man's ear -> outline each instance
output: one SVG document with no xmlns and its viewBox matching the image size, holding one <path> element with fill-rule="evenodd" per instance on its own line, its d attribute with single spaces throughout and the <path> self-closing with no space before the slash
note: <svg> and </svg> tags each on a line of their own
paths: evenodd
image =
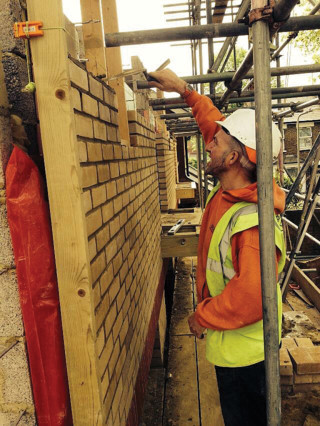
<svg viewBox="0 0 320 426">
<path fill-rule="evenodd" d="M 234 165 L 232 164 L 236 163 L 239 158 L 239 153 L 236 151 L 234 150 L 230 152 L 228 156 L 229 157 L 228 161 L 229 165 Z"/>
</svg>

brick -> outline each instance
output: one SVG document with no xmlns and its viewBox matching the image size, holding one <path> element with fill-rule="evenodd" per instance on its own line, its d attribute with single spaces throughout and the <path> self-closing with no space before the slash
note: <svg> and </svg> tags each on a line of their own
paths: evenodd
<svg viewBox="0 0 320 426">
<path fill-rule="evenodd" d="M 92 291 L 93 295 L 93 300 L 94 308 L 95 308 L 100 304 L 101 300 L 101 296 L 99 282 L 96 282 L 94 286 Z"/>
<path fill-rule="evenodd" d="M 113 266 L 114 274 L 116 275 L 120 269 L 122 262 L 122 255 L 120 251 L 115 257 L 113 260 Z"/>
<path fill-rule="evenodd" d="M 106 160 L 112 160 L 114 159 L 114 155 L 113 146 L 112 144 L 104 144 L 102 145 L 103 159 Z"/>
<path fill-rule="evenodd" d="M 92 165 L 94 166 L 82 166 L 81 168 L 82 188 L 85 188 L 96 184 L 97 182 L 97 171 L 96 166 Z"/>
<path fill-rule="evenodd" d="M 88 160 L 88 155 L 87 151 L 86 142 L 82 141 L 79 141 L 78 144 L 79 159 L 80 163 L 83 162 L 87 162 Z"/>
<path fill-rule="evenodd" d="M 102 295 L 104 295 L 107 290 L 108 290 L 111 283 L 114 275 L 113 272 L 113 266 L 111 262 L 109 265 L 102 275 L 100 279 L 100 287 Z"/>
<path fill-rule="evenodd" d="M 117 159 L 122 159 L 122 147 L 118 145 L 115 145 L 114 148 L 114 158 Z"/>
<path fill-rule="evenodd" d="M 117 131 L 116 127 L 111 126 L 107 126 L 107 132 L 108 140 L 115 142 L 119 141 L 118 140 L 117 135 Z"/>
<path fill-rule="evenodd" d="M 117 243 L 115 239 L 111 241 L 110 241 L 107 246 L 105 252 L 106 250 L 106 254 L 107 262 L 108 263 L 113 259 L 116 254 L 118 250 Z"/>
<path fill-rule="evenodd" d="M 89 74 L 89 86 L 91 94 L 100 99 L 101 100 L 103 100 L 103 88 L 102 83 Z"/>
<path fill-rule="evenodd" d="M 120 172 L 119 171 L 119 163 L 113 162 L 114 163 L 110 163 L 110 172 L 111 178 L 115 178 L 119 176 Z"/>
<path fill-rule="evenodd" d="M 90 190 L 89 190 L 82 192 L 82 201 L 84 209 L 85 214 L 92 209 L 92 202 Z"/>
<path fill-rule="evenodd" d="M 110 237 L 109 225 L 105 225 L 96 235 L 97 246 L 97 250 L 99 251 L 103 248 L 104 248 L 108 241 L 109 241 Z"/>
<path fill-rule="evenodd" d="M 118 357 L 120 353 L 120 349 L 119 340 L 117 340 L 114 345 L 114 347 L 113 352 L 109 361 L 108 367 L 109 375 L 110 376 L 113 374 L 114 370 Z"/>
<path fill-rule="evenodd" d="M 105 163 L 103 164 L 99 164 L 97 168 L 98 170 L 98 174 L 99 182 L 105 182 L 109 180 L 110 178 L 110 171 L 109 164 Z"/>
<path fill-rule="evenodd" d="M 89 87 L 88 83 L 88 79 L 87 72 L 83 69 L 78 66 L 73 62 L 69 59 L 69 66 L 70 78 L 73 83 L 83 89 L 88 91 Z"/>
<path fill-rule="evenodd" d="M 88 117 L 83 116 L 79 114 L 75 114 L 75 123 L 76 135 L 89 138 L 93 138 L 93 128 L 92 119 Z"/>
<path fill-rule="evenodd" d="M 87 218 L 86 216 L 87 230 L 88 236 L 92 235 L 102 224 L 102 221 L 101 210 L 99 209 L 96 210 L 88 214 Z"/>
<path fill-rule="evenodd" d="M 119 193 L 123 192 L 125 188 L 124 179 L 123 177 L 119 179 L 116 182 L 117 192 Z"/>
<path fill-rule="evenodd" d="M 120 225 L 119 216 L 117 216 L 112 220 L 110 222 L 110 236 L 112 237 L 119 231 L 120 227 Z"/>
<path fill-rule="evenodd" d="M 117 295 L 120 289 L 120 281 L 118 276 L 116 277 L 115 277 L 109 287 L 109 293 L 108 291 L 110 302 L 113 303 L 116 298 Z M 119 310 L 118 311 L 119 313 Z"/>
<path fill-rule="evenodd" d="M 116 302 L 115 304 L 114 302 L 111 306 L 109 311 L 105 319 L 105 327 L 106 335 L 109 335 L 114 323 L 117 316 Z"/>
<path fill-rule="evenodd" d="M 107 367 L 108 362 L 109 362 L 113 347 L 112 337 L 110 335 L 106 342 L 105 347 L 104 347 L 100 357 L 99 356 L 98 365 L 99 371 L 101 375 L 104 374 L 105 371 Z M 106 372 L 107 377 L 108 376 L 108 372 Z"/>
<path fill-rule="evenodd" d="M 97 247 L 95 238 L 93 236 L 88 242 L 89 257 L 90 261 L 96 256 L 97 252 Z"/>
<path fill-rule="evenodd" d="M 95 344 L 96 345 L 96 349 L 98 356 L 99 358 L 101 354 L 103 349 L 104 349 L 105 343 L 105 335 L 104 330 L 105 329 L 101 328 L 98 333 L 97 336 Z"/>
<path fill-rule="evenodd" d="M 110 111 L 109 107 L 106 106 L 101 103 L 99 103 L 99 118 L 104 121 L 109 122 L 111 121 L 110 115 Z"/>
<path fill-rule="evenodd" d="M 282 347 L 280 350 L 279 354 L 280 358 L 280 375 L 291 376 L 293 375 L 293 369 L 291 360 L 287 349 Z"/>
<path fill-rule="evenodd" d="M 106 201 L 106 189 L 105 185 L 101 185 L 99 186 L 94 188 L 93 187 L 91 191 L 92 193 L 92 198 L 93 206 L 94 208 L 102 204 Z"/>
<path fill-rule="evenodd" d="M 109 182 L 106 184 L 107 190 L 107 195 L 108 199 L 110 199 L 114 197 L 117 193 L 117 187 L 115 182 L 113 181 L 114 182 Z"/>
<path fill-rule="evenodd" d="M 114 215 L 113 202 L 111 201 L 102 206 L 103 223 L 105 223 L 109 221 Z"/>
<path fill-rule="evenodd" d="M 90 96 L 86 94 L 82 94 L 82 106 L 83 112 L 87 113 L 89 115 L 96 117 L 98 117 L 98 105 L 97 101 Z"/>
<path fill-rule="evenodd" d="M 109 310 L 109 300 L 106 294 L 102 300 L 100 304 L 96 310 L 95 315 L 96 327 L 97 331 L 99 331 L 106 317 Z"/>
<path fill-rule="evenodd" d="M 93 123 L 94 127 L 94 136 L 97 140 L 98 139 L 105 141 L 107 140 L 107 135 L 106 126 L 103 122 L 96 120 L 95 119 Z"/>
<path fill-rule="evenodd" d="M 103 251 L 101 254 L 97 256 L 94 260 L 91 265 L 91 269 L 92 277 L 93 282 L 95 282 L 102 273 L 105 268 L 106 264 L 105 255 Z"/>
<path fill-rule="evenodd" d="M 309 338 L 299 338 L 295 337 L 294 339 L 298 347 L 302 347 L 307 348 L 314 347 L 312 340 Z"/>
<path fill-rule="evenodd" d="M 127 172 L 126 162 L 125 161 L 121 161 L 120 163 L 119 161 L 119 167 L 120 175 L 126 174 Z"/>
<path fill-rule="evenodd" d="M 81 111 L 82 109 L 81 102 L 81 98 L 80 93 L 76 88 L 72 87 L 71 88 L 71 101 L 73 108 L 79 110 L 77 111 Z"/>
<path fill-rule="evenodd" d="M 114 206 L 114 213 L 116 214 L 122 209 L 123 205 L 122 200 L 122 196 L 117 196 L 119 197 L 114 198 L 113 202 Z"/>
<path fill-rule="evenodd" d="M 293 349 L 289 349 L 289 351 L 295 371 L 299 374 L 320 374 L 320 347 L 307 347 L 309 348 L 302 347 L 298 347 Z"/>
<path fill-rule="evenodd" d="M 94 162 L 101 161 L 102 159 L 102 151 L 101 144 L 97 142 L 88 142 L 87 145 L 88 155 L 88 159 L 90 162 Z"/>
</svg>

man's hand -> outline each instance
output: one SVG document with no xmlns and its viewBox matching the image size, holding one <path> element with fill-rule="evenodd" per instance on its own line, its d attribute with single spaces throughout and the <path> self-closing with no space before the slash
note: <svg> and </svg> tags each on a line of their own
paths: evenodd
<svg viewBox="0 0 320 426">
<path fill-rule="evenodd" d="M 203 333 L 205 329 L 205 328 L 200 325 L 195 318 L 195 314 L 193 313 L 188 319 L 189 329 L 190 327 L 190 332 L 196 336 L 197 338 L 201 338 L 203 337 Z"/>
<path fill-rule="evenodd" d="M 149 84 L 150 87 L 156 87 L 162 91 L 171 92 L 176 92 L 182 95 L 185 91 L 186 85 L 187 83 L 176 75 L 174 72 L 169 69 L 165 69 L 163 70 L 154 72 L 150 72 L 149 75 L 153 77 L 159 81 L 159 83 L 154 81 L 150 81 Z"/>
</svg>

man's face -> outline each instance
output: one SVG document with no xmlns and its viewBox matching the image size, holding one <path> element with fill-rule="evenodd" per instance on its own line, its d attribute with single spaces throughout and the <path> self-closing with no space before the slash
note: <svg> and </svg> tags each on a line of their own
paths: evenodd
<svg viewBox="0 0 320 426">
<path fill-rule="evenodd" d="M 229 141 L 230 136 L 228 136 L 226 132 L 222 129 L 217 132 L 212 141 L 206 146 L 206 150 L 210 156 L 210 160 L 207 164 L 205 174 L 215 176 L 213 177 L 218 177 L 224 172 L 228 169 L 225 163 L 226 158 L 232 150 L 230 146 Z"/>
</svg>

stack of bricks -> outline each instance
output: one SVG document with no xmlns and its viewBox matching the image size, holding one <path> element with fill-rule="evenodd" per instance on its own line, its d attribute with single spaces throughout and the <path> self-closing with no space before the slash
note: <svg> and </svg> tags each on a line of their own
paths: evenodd
<svg viewBox="0 0 320 426">
<path fill-rule="evenodd" d="M 290 392 L 306 392 L 315 388 L 320 389 L 320 347 L 314 346 L 310 338 L 284 338 L 282 341 L 282 346 L 280 350 L 280 366 L 281 386 L 283 391 Z"/>
<path fill-rule="evenodd" d="M 81 65 L 70 61 L 70 70 L 80 164 L 82 173 L 83 203 L 87 223 L 88 247 L 91 265 L 92 286 L 97 334 L 96 347 L 101 388 L 104 423 L 115 425 L 126 423 L 134 393 L 138 373 L 145 344 L 162 266 L 160 246 L 160 216 L 156 151 L 153 131 L 143 119 L 135 123 L 138 132 L 135 136 L 136 146 L 125 147 L 121 145 L 119 137 L 117 112 L 115 95 L 111 88 L 85 71 Z"/>
<path fill-rule="evenodd" d="M 176 190 L 177 178 L 177 163 L 176 144 L 175 140 L 169 138 L 168 132 L 158 133 L 156 137 L 157 145 L 157 161 L 159 177 L 160 201 L 161 211 L 165 212 L 170 209 L 175 209 L 177 206 Z"/>
<path fill-rule="evenodd" d="M 155 131 L 154 126 L 149 123 L 146 118 L 136 111 L 127 111 L 129 127 L 130 138 L 130 142 L 131 146 L 142 146 L 147 147 L 149 146 L 155 148 Z"/>
</svg>

